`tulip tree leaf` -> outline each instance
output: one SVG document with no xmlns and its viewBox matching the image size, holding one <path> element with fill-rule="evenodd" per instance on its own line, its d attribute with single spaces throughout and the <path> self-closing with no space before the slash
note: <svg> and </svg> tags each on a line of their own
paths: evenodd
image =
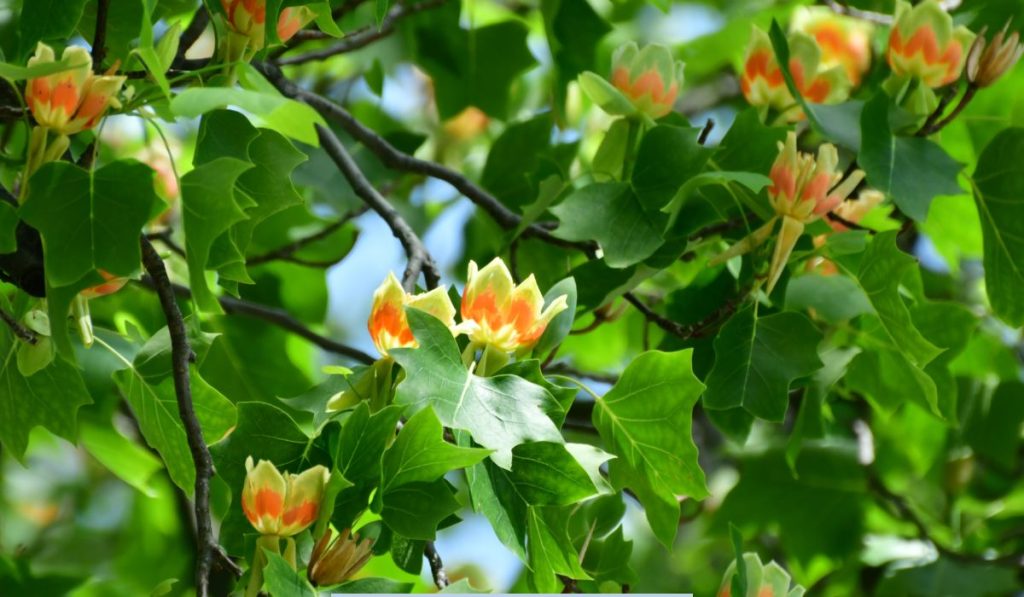
<svg viewBox="0 0 1024 597">
<path fill-rule="evenodd" d="M 264 585 L 269 593 L 277 597 L 317 597 L 318 591 L 312 587 L 304 574 L 297 571 L 280 555 L 264 548 L 264 553 L 267 558 L 267 563 L 264 569 Z"/>
<path fill-rule="evenodd" d="M 434 81 L 439 115 L 444 120 L 454 117 L 471 105 L 498 119 L 507 117 L 511 83 L 521 74 L 536 63 L 526 43 L 529 30 L 524 24 L 512 20 L 504 21 L 467 31 L 460 26 L 460 3 L 450 3 L 407 19 L 411 26 L 412 38 L 416 42 L 418 63 Z"/>
<path fill-rule="evenodd" d="M 383 455 L 383 477 L 382 490 L 387 494 L 388 489 L 415 482 L 428 482 L 439 478 L 451 470 L 468 467 L 487 457 L 490 451 L 476 448 L 465 448 L 452 445 L 444 440 L 442 426 L 432 408 L 426 407 L 419 411 L 408 420 L 392 446 Z"/>
<path fill-rule="evenodd" d="M 562 222 L 554 234 L 560 238 L 575 241 L 596 240 L 603 249 L 606 263 L 613 268 L 624 268 L 649 258 L 663 243 L 662 233 L 667 221 L 666 214 L 646 212 L 636 194 L 627 183 L 595 183 L 579 189 L 551 210 Z"/>
<path fill-rule="evenodd" d="M 380 513 L 383 520 L 394 532 L 411 539 L 430 540 L 435 538 L 437 527 L 444 520 L 456 512 L 461 506 L 448 483 L 443 478 L 430 482 L 415 482 L 392 488 L 384 493 L 382 499 L 383 505 Z"/>
<path fill-rule="evenodd" d="M 395 400 L 397 404 L 412 406 L 416 411 L 430 405 L 446 427 L 468 430 L 477 444 L 495 451 L 490 458 L 505 468 L 511 466 L 513 447 L 527 441 L 563 441 L 561 434 L 545 413 L 545 405 L 554 399 L 545 389 L 516 376 L 504 375 L 482 378 L 466 370 L 453 334 L 443 323 L 426 313 L 415 309 L 407 309 L 409 325 L 420 345 L 419 349 L 395 349 L 391 355 L 404 369 L 407 378 L 398 387 Z"/>
<path fill-rule="evenodd" d="M 1012 326 L 1024 326 L 1024 224 L 1024 180 L 1019 171 L 1016 159 L 1024 149 L 1024 128 L 1010 128 L 997 135 L 982 152 L 974 176 L 974 193 L 982 224 L 986 289 L 993 312 Z"/>
<path fill-rule="evenodd" d="M 55 287 L 67 286 L 100 269 L 118 276 L 128 276 L 138 271 L 141 261 L 139 235 L 148 218 L 157 199 L 154 188 L 154 170 L 136 161 L 115 161 L 91 173 L 68 162 L 52 162 L 43 166 L 32 176 L 28 197 L 20 212 L 21 218 L 40 231 L 45 245 L 44 257 L 47 279 Z"/>
<path fill-rule="evenodd" d="M 54 359 L 47 367 L 28 377 L 22 376 L 17 367 L 16 357 L 21 341 L 17 339 L 4 324 L 0 329 L 0 441 L 19 461 L 23 459 L 30 431 L 38 425 L 70 441 L 74 441 L 77 433 L 77 412 L 80 407 L 93 402 L 78 370 L 62 359 Z M 0 300 L 0 306 L 6 301 Z"/>
<path fill-rule="evenodd" d="M 943 351 L 926 340 L 913 324 L 908 307 L 904 304 L 899 288 L 904 277 L 916 264 L 916 260 L 896 247 L 897 231 L 888 231 L 875 236 L 862 258 L 857 276 L 861 285 L 878 315 L 894 346 L 898 347 L 910 361 L 920 367 L 924 367 Z"/>
<path fill-rule="evenodd" d="M 566 86 L 585 70 L 592 69 L 594 65 L 597 47 L 604 36 L 612 30 L 609 24 L 596 13 L 587 0 L 542 0 L 541 6 L 548 43 L 552 53 L 558 76 L 558 81 L 555 91 L 556 102 L 560 106 L 564 104 Z"/>
<path fill-rule="evenodd" d="M 557 575 L 577 579 L 586 580 L 590 578 L 579 562 L 579 554 L 569 539 L 567 526 L 570 508 L 562 508 L 530 506 L 527 510 L 528 550 L 531 569 L 529 579 L 537 593 L 560 593 L 563 586 Z"/>
<path fill-rule="evenodd" d="M 186 236 L 186 248 L 190 285 L 195 303 L 201 310 L 216 313 L 223 311 L 207 282 L 205 271 L 215 239 L 246 217 L 236 198 L 235 188 L 239 175 L 253 167 L 251 163 L 233 158 L 225 157 L 202 164 L 182 177 L 181 188 L 183 211 L 182 217 Z"/>
<path fill-rule="evenodd" d="M 643 353 L 629 365 L 612 389 L 597 401 L 593 413 L 593 422 L 606 446 L 618 457 L 609 464 L 613 478 L 644 479 L 649 485 L 651 492 L 638 492 L 645 509 L 655 502 L 654 496 L 669 500 L 675 507 L 675 519 L 670 525 L 648 512 L 648 519 L 657 537 L 666 545 L 670 545 L 678 527 L 678 504 L 674 496 L 685 495 L 701 500 L 708 495 L 704 474 L 697 461 L 697 448 L 692 437 L 692 411 L 704 388 L 692 371 L 692 349 L 669 353 L 654 351 Z"/>
<path fill-rule="evenodd" d="M 659 125 L 647 132 L 644 136 L 636 157 L 636 165 L 632 174 L 632 185 L 640 202 L 648 212 L 660 211 L 673 197 L 684 183 L 698 174 L 708 161 L 713 151 L 699 144 L 698 139 L 701 133 L 700 128 L 689 128 L 666 125 Z"/>
<path fill-rule="evenodd" d="M 83 14 L 86 0 L 32 0 L 23 3 L 21 13 L 18 20 L 19 46 L 19 55 L 24 58 L 31 54 L 39 41 L 52 41 L 69 37 L 74 31 Z"/>
<path fill-rule="evenodd" d="M 756 308 L 748 306 L 735 314 L 723 327 L 714 343 L 715 363 L 705 381 L 707 388 L 703 401 L 706 408 L 721 410 L 742 406 L 750 414 L 771 421 L 783 421 L 788 404 L 788 393 L 793 380 L 811 375 L 824 365 L 818 357 L 817 347 L 823 337 L 807 317 L 799 313 L 785 312 L 758 319 Z"/>
<path fill-rule="evenodd" d="M 890 110 L 890 100 L 884 93 L 880 93 L 865 104 L 861 118 L 861 134 L 862 138 L 858 161 L 865 172 L 867 180 L 872 186 L 890 196 L 903 213 L 920 222 L 926 220 L 932 199 L 938 195 L 956 195 L 962 192 L 956 178 L 963 166 L 954 160 L 937 144 L 923 137 L 902 137 L 894 135 L 889 124 Z"/>
</svg>

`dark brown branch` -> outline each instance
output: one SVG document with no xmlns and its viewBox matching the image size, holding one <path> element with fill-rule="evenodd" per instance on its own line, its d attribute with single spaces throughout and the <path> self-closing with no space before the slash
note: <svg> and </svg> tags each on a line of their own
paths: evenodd
<svg viewBox="0 0 1024 597">
<path fill-rule="evenodd" d="M 706 123 L 699 136 L 697 141 L 699 145 L 705 145 L 710 134 L 714 130 L 715 123 L 712 119 L 708 118 Z"/>
<path fill-rule="evenodd" d="M 314 262 L 296 257 L 295 254 L 302 249 L 314 243 L 327 238 L 355 218 L 366 212 L 370 207 L 364 206 L 325 226 L 321 231 L 306 237 L 301 238 L 289 244 L 268 252 L 246 258 L 246 264 L 251 266 L 278 260 L 286 261 L 312 267 L 328 267 L 336 262 Z"/>
<path fill-rule="evenodd" d="M 5 310 L 0 307 L 0 318 L 12 331 L 17 337 L 26 342 L 33 345 L 37 344 L 37 338 L 35 333 L 17 321 L 17 319 Z"/>
<path fill-rule="evenodd" d="M 835 0 L 825 0 L 824 4 L 838 14 L 852 17 L 883 25 L 892 25 L 894 21 L 892 15 L 863 10 L 848 6 Z"/>
<path fill-rule="evenodd" d="M 462 194 L 486 211 L 501 227 L 507 230 L 514 230 L 520 225 L 522 218 L 507 208 L 495 197 L 459 173 L 436 163 L 418 159 L 398 150 L 382 137 L 361 123 L 343 107 L 317 94 L 305 91 L 287 79 L 276 65 L 265 63 L 253 63 L 284 95 L 306 102 L 326 118 L 335 122 L 372 152 L 387 166 L 392 169 L 426 176 L 447 182 Z M 591 252 L 595 247 L 594 243 L 574 242 L 554 237 L 542 224 L 532 224 L 524 230 L 523 237 L 536 238 L 551 245 Z"/>
<path fill-rule="evenodd" d="M 187 328 L 175 297 L 174 289 L 162 260 L 149 240 L 142 236 L 141 243 L 143 265 L 151 278 L 165 316 L 171 341 L 173 377 L 179 413 L 187 438 L 196 473 L 194 503 L 197 534 L 197 559 L 195 575 L 196 594 L 200 597 L 208 597 L 210 573 L 215 563 L 231 571 L 237 576 L 241 576 L 241 571 L 221 549 L 215 537 L 210 509 L 210 481 L 215 473 L 211 456 L 206 444 L 192 401 L 190 382 L 190 365 L 193 354 L 188 342 Z"/>
<path fill-rule="evenodd" d="M 173 240 L 172 236 L 173 230 L 168 228 L 157 232 L 149 233 L 145 236 L 150 240 L 158 240 L 174 253 L 183 258 L 186 258 L 186 253 L 184 249 Z"/>
<path fill-rule="evenodd" d="M 357 195 L 386 222 L 405 250 L 408 260 L 407 267 L 403 277 L 403 285 L 407 291 L 412 291 L 420 274 L 423 273 L 427 289 L 433 289 L 439 284 L 440 277 L 432 258 L 419 237 L 398 212 L 369 182 L 345 147 L 334 133 L 322 125 L 316 125 L 318 136 L 322 146 L 348 181 Z"/>
<path fill-rule="evenodd" d="M 957 93 L 957 85 L 951 85 L 942 96 L 936 108 L 928 117 L 920 129 L 916 132 L 916 136 L 927 136 L 929 130 L 943 114 L 951 102 L 955 97 Z"/>
<path fill-rule="evenodd" d="M 373 357 L 359 350 L 337 342 L 314 332 L 284 310 L 279 309 L 240 299 L 225 296 L 218 299 L 227 314 L 243 315 L 266 321 L 294 334 L 329 352 L 344 356 L 362 364 L 371 364 L 375 361 Z M 191 298 L 191 290 L 183 285 L 172 284 L 174 294 L 182 298 Z M 155 290 L 154 280 L 145 277 L 141 284 Z"/>
<path fill-rule="evenodd" d="M 96 10 L 96 23 L 91 52 L 92 56 L 94 71 L 98 73 L 104 71 L 102 64 L 106 56 L 106 41 L 109 1 L 111 0 L 98 0 Z"/>
<path fill-rule="evenodd" d="M 649 322 L 653 323 L 666 332 L 685 340 L 700 337 L 706 334 L 709 329 L 728 315 L 735 311 L 749 291 L 741 291 L 737 296 L 727 301 L 717 310 L 701 321 L 688 325 L 682 325 L 656 312 L 634 294 L 630 292 L 624 293 L 623 298 L 635 307 L 646 317 Z"/>
<path fill-rule="evenodd" d="M 185 56 L 187 52 L 196 42 L 206 29 L 210 22 L 210 15 L 205 5 L 201 5 L 193 17 L 189 25 L 182 33 L 179 42 L 178 51 L 172 64 L 175 69 L 183 69 L 185 62 Z"/>
<path fill-rule="evenodd" d="M 354 51 L 365 47 L 379 40 L 389 36 L 394 32 L 397 23 L 408 16 L 439 7 L 447 2 L 447 0 L 430 0 L 414 4 L 399 5 L 386 16 L 379 27 L 367 26 L 350 33 L 333 45 L 301 55 L 275 60 L 280 65 L 295 65 L 315 61 L 325 60 L 330 57 Z"/>
<path fill-rule="evenodd" d="M 946 117 L 918 131 L 917 136 L 928 136 L 940 131 L 952 122 L 967 106 L 973 99 L 978 91 L 979 87 L 973 83 L 968 83 L 967 89 L 957 105 Z"/>
<path fill-rule="evenodd" d="M 829 220 L 840 224 L 851 230 L 856 230 L 868 232 L 869 234 L 873 235 L 878 233 L 878 231 L 872 228 L 867 227 L 852 221 L 834 212 L 827 212 L 826 216 Z"/>
<path fill-rule="evenodd" d="M 429 564 L 435 584 L 440 591 L 449 586 L 449 580 L 442 560 L 433 541 L 427 541 L 424 546 L 424 552 Z"/>
</svg>

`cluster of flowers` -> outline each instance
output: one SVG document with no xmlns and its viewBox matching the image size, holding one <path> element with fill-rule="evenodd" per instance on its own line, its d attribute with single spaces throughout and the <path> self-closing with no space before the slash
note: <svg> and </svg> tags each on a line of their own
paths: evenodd
<svg viewBox="0 0 1024 597">
<path fill-rule="evenodd" d="M 456 335 L 465 333 L 476 348 L 491 347 L 503 353 L 522 353 L 531 349 L 541 337 L 552 319 L 567 308 L 567 296 L 562 294 L 545 307 L 545 301 L 533 274 L 517 286 L 508 268 L 499 257 L 481 269 L 472 260 L 469 265 L 467 281 L 461 300 L 461 323 L 455 323 L 456 310 L 445 289 L 440 287 L 425 293 L 414 295 L 406 292 L 392 273 L 375 292 L 368 326 L 370 334 L 380 354 L 386 358 L 391 349 L 416 347 L 417 343 L 407 321 L 405 307 L 415 308 L 428 313 L 441 321 Z"/>
<path fill-rule="evenodd" d="M 966 65 L 968 80 L 977 87 L 990 86 L 1020 58 L 1024 46 L 1019 46 L 1017 33 L 1008 36 L 1005 28 L 987 45 L 983 32 L 978 37 L 964 26 L 954 26 L 952 18 L 936 0 L 926 0 L 913 6 L 899 0 L 884 55 L 892 73 L 884 85 L 887 92 L 902 101 L 905 107 L 922 116 L 931 113 L 938 103 L 933 90 L 959 81 Z M 813 103 L 836 103 L 844 101 L 862 81 L 872 64 L 871 42 L 874 28 L 868 22 L 836 14 L 824 7 L 800 7 L 793 16 L 789 35 L 790 59 L 788 65 L 796 87 L 804 98 Z M 786 84 L 767 33 L 754 26 L 739 76 L 741 89 L 750 105 L 777 110 L 785 120 L 792 122 L 805 118 Z"/>
</svg>

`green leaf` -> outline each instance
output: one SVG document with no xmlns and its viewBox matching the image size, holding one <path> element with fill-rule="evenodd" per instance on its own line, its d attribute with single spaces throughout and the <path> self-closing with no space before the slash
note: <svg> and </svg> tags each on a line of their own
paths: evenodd
<svg viewBox="0 0 1024 597">
<path fill-rule="evenodd" d="M 57 435 L 73 442 L 77 435 L 77 412 L 80 407 L 92 402 L 79 371 L 62 359 L 55 359 L 49 366 L 29 377 L 22 376 L 16 366 L 16 354 L 20 343 L 4 324 L 0 330 L 0 389 L 0 442 L 19 462 L 23 459 L 30 431 L 37 426 L 42 426 Z"/>
<path fill-rule="evenodd" d="M 137 271 L 141 261 L 139 235 L 148 218 L 156 198 L 153 181 L 154 171 L 144 164 L 133 161 L 116 161 L 101 168 L 92 173 L 66 162 L 52 162 L 39 169 L 32 178 L 27 199 L 20 211 L 21 218 L 41 232 L 46 249 L 44 253 L 47 279 L 54 286 L 68 286 L 101 268 L 116 276 L 128 276 Z"/>
<path fill-rule="evenodd" d="M 379 29 L 387 15 L 390 8 L 390 0 L 376 0 L 375 9 L 376 22 Z"/>
<path fill-rule="evenodd" d="M 557 575 L 562 575 L 576 579 L 589 579 L 590 577 L 580 564 L 577 551 L 569 539 L 567 528 L 567 508 L 541 507 L 531 506 L 527 509 L 528 549 L 531 572 L 530 578 L 536 591 L 540 593 L 559 593 L 563 587 Z"/>
<path fill-rule="evenodd" d="M 431 407 L 427 407 L 420 410 L 408 420 L 392 446 L 383 455 L 383 476 L 382 491 L 386 493 L 392 488 L 411 483 L 434 481 L 451 470 L 468 467 L 486 458 L 490 451 L 476 448 L 463 448 L 450 444 L 444 440 L 442 424 Z"/>
<path fill-rule="evenodd" d="M 958 562 L 944 557 L 924 565 L 895 569 L 880 582 L 875 593 L 879 597 L 899 597 L 918 594 L 933 588 L 935 593 L 968 597 L 983 597 L 993 595 L 1010 595 L 1019 590 L 1020 582 L 1012 568 L 977 562 Z"/>
<path fill-rule="evenodd" d="M 380 514 L 384 522 L 395 532 L 412 539 L 431 540 L 435 538 L 437 528 L 440 523 L 458 510 L 460 506 L 449 484 L 443 478 L 430 482 L 421 482 L 411 483 L 392 488 L 383 494 L 382 500 L 383 504 Z"/>
<path fill-rule="evenodd" d="M 910 361 L 905 353 L 891 344 L 885 328 L 877 317 L 865 316 L 861 319 L 864 344 L 868 349 L 855 356 L 849 365 L 845 380 L 850 389 L 861 394 L 881 413 L 890 415 L 908 400 L 912 400 L 941 417 L 935 381 L 920 368 Z"/>
<path fill-rule="evenodd" d="M 984 246 L 985 284 L 989 301 L 995 314 L 1011 325 L 1018 327 L 1024 325 L 1024 265 L 1024 183 L 1014 159 L 1024 151 L 1024 128 L 1011 128 L 1001 132 L 992 140 L 979 157 L 973 180 L 975 198 L 981 218 Z"/>
<path fill-rule="evenodd" d="M 645 210 L 651 213 L 662 210 L 686 182 L 700 173 L 714 151 L 699 144 L 698 140 L 702 129 L 663 125 L 659 125 L 647 132 L 644 136 L 636 157 L 636 165 L 631 178 L 632 185 L 638 199 Z"/>
<path fill-rule="evenodd" d="M 719 185 L 727 188 L 731 183 L 737 183 L 755 193 L 760 192 L 765 187 L 771 184 L 771 179 L 761 174 L 750 172 L 708 171 L 696 175 L 688 179 L 681 187 L 669 203 L 662 208 L 663 212 L 670 214 L 669 221 L 667 227 L 672 229 L 687 201 L 698 188 L 710 185 Z"/>
<path fill-rule="evenodd" d="M 37 64 L 31 67 L 0 62 L 0 78 L 13 82 L 55 74 L 83 66 L 85 62 L 75 62 L 71 59 L 65 60 L 61 59 L 53 62 L 43 63 Z"/>
<path fill-rule="evenodd" d="M 697 448 L 692 439 L 692 411 L 704 387 L 692 372 L 692 349 L 670 353 L 653 351 L 641 354 L 628 366 L 612 389 L 597 401 L 593 413 L 593 422 L 608 449 L 619 457 L 610 464 L 611 471 L 632 480 L 642 479 L 648 483 L 651 491 L 641 488 L 640 497 L 656 535 L 663 544 L 670 546 L 678 528 L 678 505 L 675 495 L 686 495 L 700 500 L 708 495 L 704 474 L 697 461 Z M 655 496 L 675 506 L 675 518 L 670 525 L 649 509 L 657 506 Z"/>
<path fill-rule="evenodd" d="M 345 583 L 332 589 L 332 593 L 339 594 L 370 594 L 403 593 L 410 593 L 414 587 L 414 583 L 407 583 L 399 582 L 386 578 L 362 578 Z"/>
<path fill-rule="evenodd" d="M 894 135 L 889 124 L 890 114 L 890 99 L 883 93 L 879 93 L 864 106 L 861 121 L 862 144 L 857 160 L 866 173 L 867 181 L 874 187 L 890 196 L 903 213 L 918 221 L 926 221 L 931 200 L 937 195 L 956 195 L 962 192 L 956 178 L 962 167 L 934 142 L 922 137 L 900 137 Z"/>
<path fill-rule="evenodd" d="M 534 354 L 543 356 L 555 349 L 568 337 L 575 319 L 577 304 L 577 287 L 574 279 L 570 277 L 560 281 L 551 287 L 545 295 L 544 300 L 546 306 L 550 304 L 560 296 L 567 295 L 567 308 L 552 319 L 549 323 L 543 334 L 533 349 Z"/>
<path fill-rule="evenodd" d="M 181 178 L 182 216 L 186 237 L 186 248 L 190 285 L 195 303 L 203 311 L 217 313 L 223 312 L 217 299 L 209 287 L 205 271 L 215 239 L 246 217 L 235 196 L 235 186 L 242 173 L 253 167 L 251 163 L 233 158 L 219 158 L 195 168 Z"/>
<path fill-rule="evenodd" d="M 320 593 L 311 586 L 306 577 L 295 569 L 280 555 L 264 548 L 263 553 L 267 559 L 267 563 L 263 570 L 264 576 L 264 585 L 268 592 L 275 597 L 316 597 Z"/>
<path fill-rule="evenodd" d="M 0 254 L 16 252 L 17 248 L 16 232 L 19 220 L 16 208 L 4 201 L 0 201 Z"/>
<path fill-rule="evenodd" d="M 430 11 L 426 11 L 407 19 L 404 25 L 411 25 L 411 38 L 415 44 L 418 63 L 434 82 L 439 115 L 442 120 L 450 119 L 470 106 L 475 106 L 490 116 L 501 119 L 507 116 L 511 85 L 520 74 L 535 65 L 535 60 L 526 43 L 529 28 L 519 21 L 508 20 L 467 31 L 460 26 L 460 5 L 452 2 Z"/>
<path fill-rule="evenodd" d="M 965 432 L 966 439 L 974 451 L 983 458 L 999 465 L 1007 472 L 1013 471 L 1019 460 L 1017 450 L 1020 426 L 1024 421 L 1024 400 L 1020 400 L 1024 393 L 1024 384 L 1017 382 L 1007 382 L 1000 385 L 991 395 L 976 401 L 974 415 L 968 421 Z"/>
<path fill-rule="evenodd" d="M 162 462 L 143 447 L 125 437 L 111 427 L 89 423 L 81 425 L 79 438 L 84 448 L 98 461 L 119 478 L 149 498 L 153 498 L 158 495 L 156 490 L 151 486 L 150 481 L 153 475 L 164 467 Z"/>
<path fill-rule="evenodd" d="M 897 231 L 890 231 L 876 235 L 862 258 L 857 276 L 863 289 L 879 317 L 893 345 L 899 348 L 913 364 L 922 368 L 943 351 L 927 341 L 914 326 L 900 291 L 900 285 L 907 273 L 917 266 L 916 260 L 899 249 L 896 244 Z"/>
<path fill-rule="evenodd" d="M 637 583 L 638 575 L 630 565 L 630 560 L 633 550 L 633 542 L 625 540 L 622 526 L 618 526 L 605 540 L 592 540 L 587 549 L 582 566 L 594 580 L 598 582 L 611 581 L 623 586 Z"/>
<path fill-rule="evenodd" d="M 836 275 L 827 276 L 815 273 L 811 273 L 791 278 L 786 287 L 786 308 L 793 310 L 812 310 L 828 322 L 839 323 L 863 314 L 874 313 L 874 308 L 866 295 L 857 282 L 846 276 Z"/>
<path fill-rule="evenodd" d="M 604 78 L 593 72 L 587 71 L 580 74 L 578 78 L 579 86 L 586 96 L 608 114 L 614 116 L 630 116 L 636 113 L 636 108 L 620 91 Z"/>
<path fill-rule="evenodd" d="M 540 6 L 549 48 L 552 54 L 557 75 L 555 90 L 556 104 L 560 113 L 564 106 L 567 85 L 575 79 L 581 72 L 593 68 L 597 48 L 602 38 L 611 31 L 610 25 L 596 13 L 587 0 L 542 0 Z"/>
<path fill-rule="evenodd" d="M 392 355 L 405 371 L 407 377 L 398 387 L 395 403 L 410 406 L 417 411 L 430 404 L 445 427 L 469 430 L 477 444 L 495 451 L 490 458 L 507 469 L 511 464 L 513 447 L 527 441 L 563 441 L 560 433 L 545 413 L 543 406 L 553 399 L 545 389 L 515 376 L 505 375 L 481 378 L 466 370 L 456 342 L 451 332 L 444 324 L 422 311 L 409 309 L 407 315 L 410 326 L 420 345 L 418 349 L 393 350 Z"/>
<path fill-rule="evenodd" d="M 561 239 L 576 241 L 595 240 L 600 244 L 608 265 L 614 268 L 624 268 L 649 258 L 663 243 L 662 235 L 667 219 L 663 214 L 646 212 L 637 196 L 627 183 L 595 183 L 579 189 L 551 210 L 562 222 L 554 234 Z"/>
<path fill-rule="evenodd" d="M 114 349 L 108 348 L 126 367 L 114 373 L 114 380 L 128 402 L 139 424 L 140 430 L 147 443 L 159 453 L 167 468 L 172 481 L 189 496 L 194 491 L 195 469 L 185 431 L 180 418 L 173 379 L 167 378 L 158 384 L 151 384 L 134 368 L 129 360 Z M 207 443 L 212 443 L 220 439 L 235 424 L 236 418 L 235 406 L 193 372 L 191 376 L 192 400 Z"/>
<path fill-rule="evenodd" d="M 539 505 L 565 506 L 575 504 L 596 494 L 598 489 L 588 473 L 568 449 L 566 444 L 547 442 L 532 442 L 517 446 L 513 451 L 513 462 L 509 480 L 516 486 L 518 496 L 528 504 Z M 603 461 L 609 460 L 610 455 L 604 454 Z"/>
<path fill-rule="evenodd" d="M 32 0 L 23 3 L 21 13 L 17 21 L 19 37 L 19 57 L 25 58 L 31 54 L 39 41 L 62 41 L 71 36 L 82 16 L 86 0 Z"/>
<path fill-rule="evenodd" d="M 758 319 L 756 307 L 746 307 L 735 314 L 722 328 L 714 343 L 716 357 L 714 366 L 706 378 L 707 390 L 703 400 L 706 408 L 723 410 L 741 406 L 752 415 L 771 421 L 782 421 L 789 403 L 788 392 L 794 380 L 811 375 L 823 366 L 816 349 L 824 337 L 807 317 L 799 313 L 785 312 Z"/>
<path fill-rule="evenodd" d="M 327 126 L 323 117 L 308 105 L 292 100 L 270 90 L 256 90 L 227 87 L 192 87 L 180 92 L 170 103 L 171 110 L 176 115 L 188 118 L 195 118 L 217 109 L 233 106 L 243 109 L 250 114 L 257 115 L 260 122 L 267 127 L 283 135 L 309 145 L 319 146 L 319 141 L 315 129 L 316 124 Z"/>
<path fill-rule="evenodd" d="M 381 479 L 381 456 L 395 435 L 396 426 L 402 414 L 402 409 L 393 405 L 371 415 L 367 402 L 361 402 L 345 421 L 339 438 L 335 466 L 353 483 L 375 483 Z"/>
</svg>

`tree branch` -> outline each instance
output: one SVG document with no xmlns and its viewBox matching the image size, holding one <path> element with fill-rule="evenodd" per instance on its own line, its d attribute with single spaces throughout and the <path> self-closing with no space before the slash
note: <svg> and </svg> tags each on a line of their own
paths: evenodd
<svg viewBox="0 0 1024 597">
<path fill-rule="evenodd" d="M 303 338 L 326 351 L 344 356 L 362 364 L 371 364 L 375 361 L 373 357 L 359 350 L 332 340 L 311 330 L 287 312 L 283 310 L 240 299 L 225 296 L 218 299 L 227 314 L 244 315 L 265 321 Z M 188 287 L 177 284 L 172 284 L 172 288 L 175 295 L 186 299 L 191 297 L 191 291 Z M 150 278 L 144 278 L 141 284 L 151 289 L 156 289 L 154 281 Z"/>
<path fill-rule="evenodd" d="M 17 337 L 26 342 L 33 345 L 37 344 L 37 335 L 31 330 L 19 323 L 15 317 L 2 308 L 0 308 L 0 318 L 12 331 Z"/>
<path fill-rule="evenodd" d="M 109 0 L 98 0 L 96 7 L 96 23 L 91 52 L 92 56 L 94 71 L 98 73 L 104 71 L 102 64 L 106 56 L 106 40 Z"/>
<path fill-rule="evenodd" d="M 379 27 L 369 26 L 356 30 L 342 38 L 336 44 L 300 55 L 274 60 L 278 65 L 296 65 L 316 61 L 324 60 L 330 57 L 354 51 L 365 47 L 392 34 L 397 23 L 408 16 L 427 10 L 433 9 L 445 4 L 448 0 L 431 0 L 409 5 L 399 5 L 386 16 Z"/>
<path fill-rule="evenodd" d="M 189 25 L 183 32 L 180 37 L 177 55 L 172 63 L 172 67 L 176 69 L 182 69 L 185 63 L 187 51 L 192 47 L 206 29 L 210 22 L 210 14 L 204 3 L 198 9 Z"/>
<path fill-rule="evenodd" d="M 408 260 L 407 268 L 403 277 L 403 285 L 407 291 L 412 291 L 421 271 L 424 275 L 427 289 L 433 289 L 439 284 L 440 277 L 432 258 L 415 232 L 405 221 L 398 212 L 372 185 L 366 178 L 354 160 L 334 133 L 322 125 L 315 125 L 322 146 L 348 181 L 357 195 L 386 222 L 405 250 Z"/>
<path fill-rule="evenodd" d="M 212 458 L 205 442 L 192 400 L 190 381 L 190 364 L 193 354 L 189 345 L 186 326 L 164 263 L 149 240 L 142 236 L 140 240 L 143 264 L 152 279 L 166 319 L 171 340 L 173 373 L 173 378 L 179 413 L 185 431 L 196 472 L 194 506 L 197 534 L 197 559 L 195 575 L 196 592 L 199 597 L 207 597 L 209 593 L 209 577 L 215 562 L 240 577 L 241 571 L 221 549 L 214 535 L 210 506 L 210 480 L 214 474 Z"/>
<path fill-rule="evenodd" d="M 728 301 L 705 319 L 690 325 L 682 325 L 656 312 L 631 292 L 627 292 L 622 297 L 635 307 L 650 321 L 666 332 L 685 340 L 690 339 L 704 335 L 708 328 L 735 310 L 747 292 L 742 292 L 736 297 Z"/>
<path fill-rule="evenodd" d="M 442 559 L 436 549 L 434 541 L 427 541 L 424 546 L 424 552 L 429 564 L 435 584 L 440 591 L 449 586 L 449 580 L 446 573 Z"/>
<path fill-rule="evenodd" d="M 298 239 L 290 244 L 246 259 L 246 265 L 256 265 L 278 260 L 287 261 L 312 267 L 317 267 L 333 265 L 333 263 L 314 262 L 296 257 L 295 253 L 312 244 L 327 238 L 350 221 L 368 211 L 369 206 L 364 206 L 329 224 L 317 233 Z"/>
<path fill-rule="evenodd" d="M 319 95 L 302 89 L 286 78 L 277 66 L 269 63 L 253 62 L 254 66 L 285 95 L 309 104 L 326 118 L 335 122 L 372 152 L 387 166 L 392 169 L 426 176 L 447 182 L 462 194 L 484 210 L 505 230 L 514 230 L 520 225 L 522 218 L 506 207 L 495 197 L 459 173 L 436 163 L 418 159 L 400 151 L 372 130 L 366 127 L 341 106 Z M 536 238 L 552 245 L 584 251 L 591 251 L 597 246 L 593 243 L 568 241 L 555 237 L 541 225 L 533 224 L 524 230 L 523 237 Z"/>
</svg>

